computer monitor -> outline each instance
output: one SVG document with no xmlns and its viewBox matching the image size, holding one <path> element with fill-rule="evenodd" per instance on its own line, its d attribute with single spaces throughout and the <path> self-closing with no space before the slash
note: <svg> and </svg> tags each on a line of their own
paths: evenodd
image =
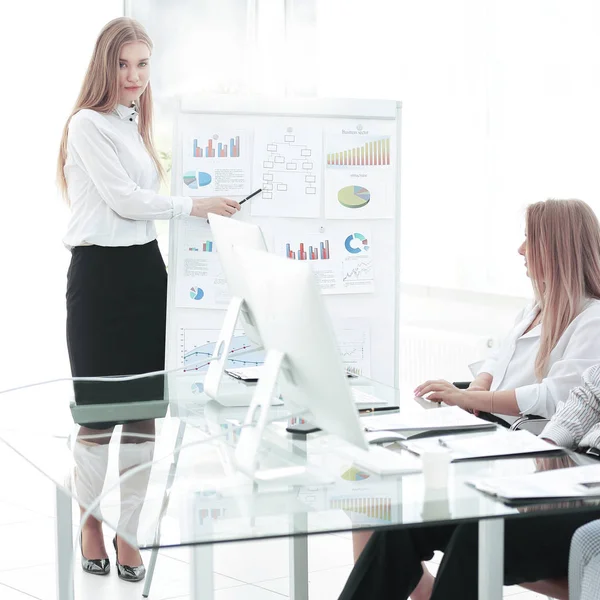
<svg viewBox="0 0 600 600">
<path fill-rule="evenodd" d="M 312 270 L 309 264 L 250 249 L 234 246 L 234 252 L 237 256 L 234 262 L 240 274 L 240 290 L 254 321 L 258 326 L 266 353 L 265 362 L 236 450 L 236 462 L 241 470 L 252 476 L 257 477 L 256 459 L 267 420 L 267 412 L 276 391 L 280 393 L 287 408 L 292 412 L 307 411 L 309 419 L 320 428 L 341 438 L 352 445 L 352 457 L 354 462 L 378 473 L 400 472 L 406 468 L 406 459 L 384 449 L 369 447 L 345 373 L 335 339 L 333 328 Z M 278 478 L 274 472 L 257 478 Z"/>
<path fill-rule="evenodd" d="M 251 342 L 260 348 L 262 344 L 259 332 L 244 302 L 243 293 L 243 280 L 236 262 L 237 258 L 233 251 L 234 244 L 242 248 L 266 251 L 266 246 L 261 229 L 257 225 L 209 213 L 208 217 L 220 263 L 227 281 L 229 291 L 232 297 L 221 328 L 204 382 L 204 393 L 222 404 L 229 406 L 248 406 L 255 387 L 231 380 L 224 384 L 223 378 L 236 326 L 240 317 L 245 334 Z"/>
</svg>

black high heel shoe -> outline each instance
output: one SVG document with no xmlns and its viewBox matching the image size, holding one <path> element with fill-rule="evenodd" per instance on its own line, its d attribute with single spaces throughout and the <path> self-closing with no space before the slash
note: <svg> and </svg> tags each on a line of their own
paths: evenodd
<svg viewBox="0 0 600 600">
<path fill-rule="evenodd" d="M 104 576 L 109 574 L 110 570 L 110 562 L 108 558 L 102 559 L 88 559 L 84 556 L 82 546 L 82 531 L 80 534 L 80 538 L 81 560 L 82 568 L 85 572 L 96 575 Z"/>
<path fill-rule="evenodd" d="M 145 567 L 143 564 L 139 566 L 134 566 L 122 565 L 119 561 L 118 556 L 117 535 L 112 539 L 116 554 L 116 564 L 118 576 L 122 580 L 130 582 L 137 582 L 144 579 L 146 572 Z"/>
</svg>

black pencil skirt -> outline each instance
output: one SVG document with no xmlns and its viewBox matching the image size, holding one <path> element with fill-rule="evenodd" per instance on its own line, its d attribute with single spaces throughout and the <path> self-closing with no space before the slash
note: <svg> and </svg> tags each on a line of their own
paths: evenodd
<svg viewBox="0 0 600 600">
<path fill-rule="evenodd" d="M 165 363 L 167 273 L 157 242 L 153 241 L 148 244 L 122 247 L 80 246 L 72 249 L 72 256 L 67 277 L 67 341 L 72 377 L 85 377 L 130 375 L 162 370 Z M 92 404 L 163 399 L 164 395 L 164 377 L 156 376 L 148 379 L 109 383 L 76 382 L 74 386 L 76 404 Z M 87 425 L 97 429 L 106 429 L 117 424 L 109 421 Z"/>
</svg>

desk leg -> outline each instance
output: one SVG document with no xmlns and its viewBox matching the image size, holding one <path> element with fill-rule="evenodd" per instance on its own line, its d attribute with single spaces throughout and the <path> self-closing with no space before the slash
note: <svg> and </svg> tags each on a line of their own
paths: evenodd
<svg viewBox="0 0 600 600">
<path fill-rule="evenodd" d="M 73 566 L 73 534 L 72 511 L 72 497 L 56 485 L 55 529 L 57 556 L 57 588 L 58 600 L 74 600 Z"/>
<path fill-rule="evenodd" d="M 298 535 L 290 538 L 290 600 L 308 600 L 309 593 L 308 590 L 308 538 L 304 535 Z M 306 518 L 305 514 L 300 516 Z"/>
<path fill-rule="evenodd" d="M 479 551 L 478 556 L 479 562 L 478 587 L 479 593 L 478 597 L 487 600 L 502 600 L 503 596 L 504 552 L 504 521 L 501 517 L 493 519 L 483 519 L 479 521 Z"/>
<path fill-rule="evenodd" d="M 190 600 L 213 600 L 214 596 L 213 556 L 213 548 L 211 544 L 204 544 L 202 545 L 193 545 L 190 549 L 191 554 L 190 559 Z"/>
</svg>

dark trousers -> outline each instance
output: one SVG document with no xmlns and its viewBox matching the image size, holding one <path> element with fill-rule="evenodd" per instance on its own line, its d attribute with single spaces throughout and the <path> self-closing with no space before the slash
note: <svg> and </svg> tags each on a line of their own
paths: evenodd
<svg viewBox="0 0 600 600">
<path fill-rule="evenodd" d="M 431 600 L 446 600 L 451 599 L 478 600 L 478 523 L 472 522 L 467 524 L 440 526 L 422 526 L 374 533 L 351 573 L 339 600 L 393 600 L 407 599 L 417 585 L 422 575 L 421 561 L 430 560 L 436 550 L 444 551 L 444 556 L 438 572 Z M 505 525 L 504 583 L 511 585 L 567 576 L 570 543 L 575 530 L 587 522 L 600 518 L 600 511 L 558 515 L 546 515 L 507 519 Z"/>
</svg>

